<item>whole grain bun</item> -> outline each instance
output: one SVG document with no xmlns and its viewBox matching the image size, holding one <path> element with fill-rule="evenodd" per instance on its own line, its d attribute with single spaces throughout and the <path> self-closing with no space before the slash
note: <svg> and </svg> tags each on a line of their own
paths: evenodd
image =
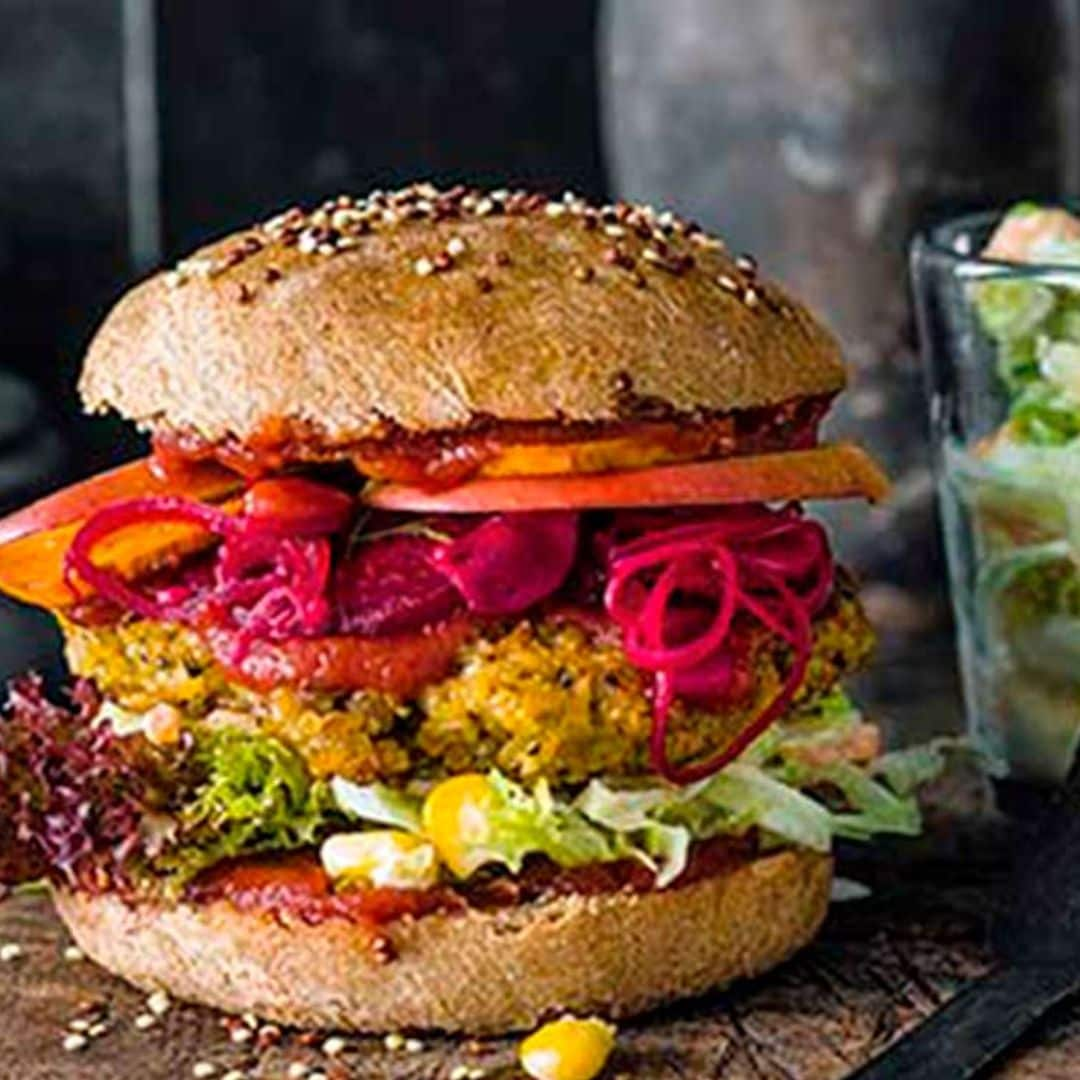
<svg viewBox="0 0 1080 1080">
<path fill-rule="evenodd" d="M 644 414 L 737 410 L 838 391 L 845 379 L 835 339 L 798 303 L 758 276 L 752 260 L 733 258 L 720 243 L 672 215 L 626 205 L 602 208 L 519 193 L 440 192 L 420 184 L 392 195 L 335 200 L 311 214 L 294 211 L 226 238 L 137 286 L 110 312 L 89 350 L 79 388 L 91 411 L 112 408 L 150 430 L 183 430 L 213 441 L 231 436 L 242 443 L 282 422 L 310 427 L 331 444 L 381 436 L 390 430 L 457 431 L 479 420 L 604 422 Z"/>
<path fill-rule="evenodd" d="M 242 912 L 225 900 L 199 906 L 129 906 L 118 898 L 58 892 L 56 905 L 79 946 L 97 962 L 145 990 L 164 989 L 178 998 L 238 1013 L 248 1011 L 283 1024 L 379 1032 L 408 1028 L 491 1033 L 531 1027 L 544 1017 L 566 1011 L 623 1016 L 757 974 L 781 962 L 813 938 L 826 913 L 831 881 L 831 858 L 806 852 L 786 852 L 754 859 L 688 886 L 650 893 L 568 897 L 496 911 L 430 915 L 392 925 L 390 935 L 397 958 L 379 963 L 362 928 L 340 919 L 313 926 Z"/>
</svg>

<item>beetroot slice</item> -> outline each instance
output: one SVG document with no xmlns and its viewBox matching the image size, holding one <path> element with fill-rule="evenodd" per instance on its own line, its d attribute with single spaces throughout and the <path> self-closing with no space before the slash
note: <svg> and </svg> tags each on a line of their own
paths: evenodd
<svg viewBox="0 0 1080 1080">
<path fill-rule="evenodd" d="M 433 564 L 433 554 L 440 546 L 438 542 L 423 537 L 402 535 L 364 543 L 343 561 L 335 576 L 334 587 L 340 632 L 371 636 L 398 633 L 421 628 L 448 616 L 460 606 L 461 598 L 445 574 Z"/>
<path fill-rule="evenodd" d="M 465 599 L 471 611 L 481 615 L 509 615 L 519 613 L 554 593 L 565 581 L 575 561 L 578 544 L 578 514 L 563 512 L 497 514 L 454 541 L 433 551 L 433 562 L 446 576 Z"/>
</svg>

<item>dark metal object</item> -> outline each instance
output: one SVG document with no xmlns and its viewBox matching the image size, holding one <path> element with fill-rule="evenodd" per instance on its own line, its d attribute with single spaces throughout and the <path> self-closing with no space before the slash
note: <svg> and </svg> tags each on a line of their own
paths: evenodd
<svg viewBox="0 0 1080 1080">
<path fill-rule="evenodd" d="M 1080 991 L 1080 863 L 1075 856 L 1080 847 L 1080 764 L 1074 763 L 1067 783 L 1042 822 L 1030 835 L 1029 849 L 1018 857 L 1012 880 L 992 929 L 992 940 L 999 964 L 988 974 L 966 988 L 937 1013 L 871 1063 L 853 1074 L 848 1080 L 890 1080 L 918 1075 L 919 1080 L 964 1080 L 975 1075 L 1009 1049 L 1051 1008 Z"/>
</svg>

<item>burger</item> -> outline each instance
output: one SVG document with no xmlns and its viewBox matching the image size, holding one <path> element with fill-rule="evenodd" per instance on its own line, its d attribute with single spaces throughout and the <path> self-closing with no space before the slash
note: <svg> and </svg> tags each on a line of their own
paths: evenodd
<svg viewBox="0 0 1080 1080">
<path fill-rule="evenodd" d="M 846 378 L 835 340 L 801 305 L 694 224 L 646 206 L 422 185 L 290 211 L 206 247 L 122 297 L 89 347 L 79 389 L 89 411 L 116 410 L 151 435 L 150 456 L 61 491 L 0 522 L 0 589 L 54 613 L 63 634 L 71 684 L 55 694 L 33 675 L 14 680 L 0 730 L 0 882 L 46 879 L 73 938 L 97 962 L 142 988 L 290 1024 L 374 1031 L 414 1028 L 484 1033 L 514 1030 L 562 1009 L 624 1015 L 765 971 L 811 940 L 829 905 L 832 838 L 919 830 L 914 790 L 927 762 L 882 753 L 880 736 L 838 686 L 867 660 L 874 642 L 851 575 L 835 564 L 827 532 L 803 507 L 808 499 L 882 498 L 887 481 L 861 448 L 819 443 L 818 426 Z"/>
</svg>

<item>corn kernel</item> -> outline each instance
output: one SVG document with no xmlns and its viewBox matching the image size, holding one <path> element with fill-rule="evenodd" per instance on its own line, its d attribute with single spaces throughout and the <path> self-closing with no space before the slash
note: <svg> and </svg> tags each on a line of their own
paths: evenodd
<svg viewBox="0 0 1080 1080">
<path fill-rule="evenodd" d="M 462 774 L 439 783 L 427 796 L 422 811 L 422 820 L 425 834 L 435 847 L 441 860 L 457 877 L 465 878 L 491 858 L 484 849 L 491 831 L 487 816 L 492 794 L 488 779 L 480 774 Z"/>
<path fill-rule="evenodd" d="M 427 888 L 438 881 L 438 864 L 434 847 L 424 840 L 402 830 L 373 830 L 365 832 L 335 834 L 323 843 L 320 854 L 323 866 L 332 879 L 343 884 L 369 884 L 379 887 L 408 888 Z"/>
<path fill-rule="evenodd" d="M 535 1080 L 591 1080 L 601 1072 L 614 1046 L 616 1028 L 596 1018 L 579 1019 L 572 1016 L 566 1016 L 540 1028 L 521 1043 L 519 1050 L 520 1061 L 525 1072 Z"/>
<path fill-rule="evenodd" d="M 142 729 L 147 739 L 154 745 L 160 747 L 173 746 L 179 742 L 182 731 L 181 713 L 176 707 L 165 703 L 160 703 L 150 709 L 143 718 Z"/>
</svg>

